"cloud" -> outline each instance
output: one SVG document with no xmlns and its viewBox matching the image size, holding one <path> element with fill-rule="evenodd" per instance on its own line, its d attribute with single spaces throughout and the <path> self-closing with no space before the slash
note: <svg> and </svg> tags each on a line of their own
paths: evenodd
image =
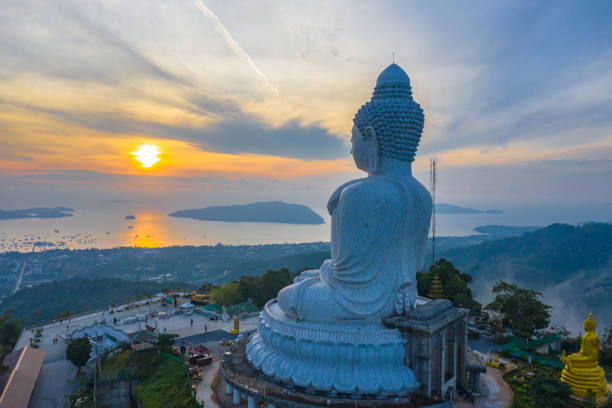
<svg viewBox="0 0 612 408">
<path fill-rule="evenodd" d="M 602 166 L 612 166 L 612 159 L 606 160 L 599 160 L 583 158 L 570 158 L 566 159 L 540 160 L 530 160 L 520 161 L 516 163 L 537 166 Z"/>
<path fill-rule="evenodd" d="M 252 59 L 235 40 L 226 28 L 221 22 L 217 15 L 200 0 L 194 0 L 194 2 L 197 7 L 203 14 L 214 22 L 216 29 L 236 55 L 242 58 L 272 92 L 275 96 L 279 96 L 279 92 L 277 88 L 274 87 L 267 77 L 259 68 Z"/>
<path fill-rule="evenodd" d="M 142 120 L 117 112 L 85 112 L 61 110 L 16 102 L 0 98 L 0 105 L 43 113 L 68 122 L 111 135 L 146 135 L 153 138 L 181 140 L 193 143 L 210 152 L 229 153 L 252 153 L 304 159 L 335 159 L 348 157 L 350 149 L 346 138 L 340 138 L 319 124 L 304 124 L 296 119 L 290 120 L 278 126 L 274 126 L 251 114 L 243 112 L 236 104 L 228 101 L 219 103 L 202 96 L 197 96 L 193 101 L 194 113 L 204 116 L 212 115 L 223 118 L 206 126 L 196 127 L 187 125 L 162 123 Z"/>
<path fill-rule="evenodd" d="M 183 82 L 181 78 L 167 71 L 141 52 L 138 48 L 108 28 L 106 23 L 111 16 L 106 8 L 97 3 L 92 3 L 85 8 L 59 2 L 51 4 L 35 4 L 29 2 L 11 4 L 9 10 L 0 17 L 0 51 L 4 64 L 0 69 L 6 70 L 14 74 L 25 74 L 38 73 L 47 77 L 75 81 L 102 81 L 108 84 L 118 83 L 136 76 L 147 76 L 177 83 Z M 14 16 L 29 15 L 27 23 Z"/>
</svg>

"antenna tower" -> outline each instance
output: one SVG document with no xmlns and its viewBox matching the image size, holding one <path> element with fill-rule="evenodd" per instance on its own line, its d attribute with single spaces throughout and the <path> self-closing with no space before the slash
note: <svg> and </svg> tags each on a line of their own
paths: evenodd
<svg viewBox="0 0 612 408">
<path fill-rule="evenodd" d="M 431 221 L 432 241 L 432 264 L 435 263 L 435 249 L 436 227 L 436 195 L 437 173 L 437 165 L 435 159 L 430 159 L 430 192 L 432 199 L 432 217 Z"/>
</svg>

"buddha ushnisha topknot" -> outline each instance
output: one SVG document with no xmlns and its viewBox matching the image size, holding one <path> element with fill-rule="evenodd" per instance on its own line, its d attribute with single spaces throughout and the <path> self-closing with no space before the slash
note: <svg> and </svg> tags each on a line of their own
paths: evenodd
<svg viewBox="0 0 612 408">
<path fill-rule="evenodd" d="M 413 161 L 420 140 L 424 125 L 424 115 L 420 105 L 413 100 L 409 77 L 398 65 L 392 64 L 379 75 L 372 98 L 361 107 L 353 119 L 355 126 L 363 133 L 366 126 L 372 126 L 376 133 L 380 155 L 402 161 Z"/>
</svg>

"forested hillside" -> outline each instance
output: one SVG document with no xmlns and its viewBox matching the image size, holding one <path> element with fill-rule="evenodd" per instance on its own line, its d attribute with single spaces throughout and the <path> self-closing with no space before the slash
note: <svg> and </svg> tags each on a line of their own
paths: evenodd
<svg viewBox="0 0 612 408">
<path fill-rule="evenodd" d="M 577 332 L 587 314 L 592 311 L 603 326 L 612 320 L 612 224 L 590 223 L 582 226 L 573 226 L 565 224 L 555 224 L 520 236 L 485 242 L 476 245 L 440 251 L 439 256 L 449 260 L 462 272 L 473 275 L 472 288 L 475 297 L 482 302 L 490 301 L 491 289 L 496 282 L 503 280 L 543 292 L 545 302 L 553 306 L 553 320 Z"/>
<path fill-rule="evenodd" d="M 0 311 L 13 309 L 13 315 L 17 318 L 25 318 L 26 322 L 30 322 L 47 320 L 66 312 L 80 313 L 98 310 L 114 304 L 122 304 L 148 295 L 152 296 L 164 289 L 185 288 L 192 288 L 190 284 L 172 283 L 158 283 L 143 281 L 130 281 L 115 279 L 98 278 L 94 280 L 78 278 L 57 281 L 30 288 L 26 288 L 6 298 L 0 306 Z"/>
<path fill-rule="evenodd" d="M 440 252 L 440 256 L 449 259 L 461 270 L 469 273 L 476 279 L 486 278 L 506 272 L 511 273 L 518 281 L 528 281 L 536 287 L 553 283 L 573 277 L 580 271 L 598 270 L 610 266 L 612 255 L 612 225 L 597 223 L 580 226 L 573 226 L 565 224 L 554 224 L 544 228 L 515 237 L 506 238 L 461 248 L 455 248 Z"/>
</svg>

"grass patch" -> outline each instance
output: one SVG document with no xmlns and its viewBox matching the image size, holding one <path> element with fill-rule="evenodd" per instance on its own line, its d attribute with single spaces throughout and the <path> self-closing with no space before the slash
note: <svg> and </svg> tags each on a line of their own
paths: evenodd
<svg viewBox="0 0 612 408">
<path fill-rule="evenodd" d="M 123 370 L 127 369 L 132 358 L 133 352 L 131 349 L 127 349 L 118 353 L 107 359 L 102 362 L 102 370 Z"/>
<path fill-rule="evenodd" d="M 103 361 L 101 377 L 109 380 L 117 378 L 122 379 L 138 379 L 136 392 L 142 408 L 198 408 L 199 406 L 192 397 L 190 382 L 182 364 L 175 360 L 162 356 L 155 350 L 147 350 L 136 353 L 131 349 L 126 349 Z"/>
<path fill-rule="evenodd" d="M 141 403 L 142 408 L 194 408 L 198 407 L 191 394 L 191 385 L 187 378 L 185 371 L 182 365 L 174 360 L 156 355 L 156 357 L 150 358 L 145 361 L 140 357 L 141 363 L 146 363 L 139 368 L 140 380 L 137 387 L 137 396 Z"/>
</svg>

